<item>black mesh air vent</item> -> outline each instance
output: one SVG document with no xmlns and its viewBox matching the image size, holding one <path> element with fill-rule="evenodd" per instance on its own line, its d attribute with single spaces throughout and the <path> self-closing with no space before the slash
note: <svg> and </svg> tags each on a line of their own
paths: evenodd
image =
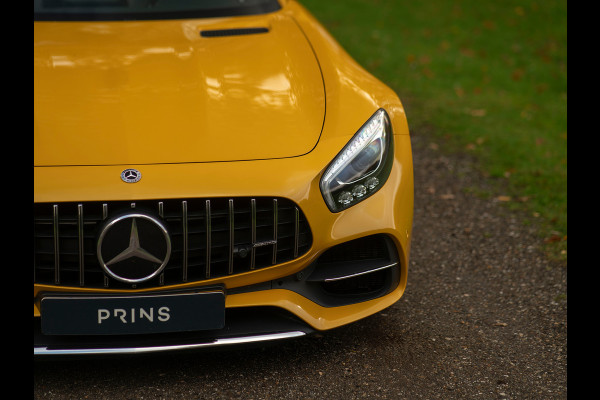
<svg viewBox="0 0 600 400">
<path fill-rule="evenodd" d="M 270 29 L 266 28 L 238 28 L 234 29 L 230 29 L 208 30 L 200 31 L 200 35 L 203 37 L 220 37 L 233 36 L 248 35 L 264 33 L 268 33 Z"/>
</svg>

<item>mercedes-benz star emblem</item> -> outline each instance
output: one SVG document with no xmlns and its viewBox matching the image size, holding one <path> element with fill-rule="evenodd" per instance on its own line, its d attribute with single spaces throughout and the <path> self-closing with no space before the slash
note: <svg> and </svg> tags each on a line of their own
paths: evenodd
<svg viewBox="0 0 600 400">
<path fill-rule="evenodd" d="M 171 245 L 169 235 L 164 225 L 157 219 L 149 215 L 138 213 L 131 213 L 114 218 L 108 221 L 100 233 L 97 246 L 97 255 L 101 266 L 107 274 L 113 278 L 123 282 L 134 284 L 149 280 L 160 274 L 168 262 L 171 251 Z"/>
<path fill-rule="evenodd" d="M 124 182 L 129 183 L 133 183 L 138 182 L 141 178 L 141 173 L 139 170 L 133 169 L 129 168 L 131 169 L 125 169 L 121 174 L 121 178 Z"/>
</svg>

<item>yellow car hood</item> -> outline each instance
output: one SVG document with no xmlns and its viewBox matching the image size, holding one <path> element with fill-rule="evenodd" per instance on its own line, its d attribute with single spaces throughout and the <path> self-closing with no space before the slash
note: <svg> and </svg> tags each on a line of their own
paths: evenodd
<svg viewBox="0 0 600 400">
<path fill-rule="evenodd" d="M 34 28 L 34 161 L 36 166 L 142 164 L 202 162 L 280 158 L 297 156 L 311 152 L 319 139 L 325 114 L 325 97 L 322 76 L 314 53 L 302 32 L 291 18 L 278 12 L 268 15 L 220 19 L 122 22 L 35 22 Z M 267 28 L 256 31 L 239 31 L 238 28 Z M 200 34 L 211 30 L 226 30 L 213 35 Z"/>
</svg>

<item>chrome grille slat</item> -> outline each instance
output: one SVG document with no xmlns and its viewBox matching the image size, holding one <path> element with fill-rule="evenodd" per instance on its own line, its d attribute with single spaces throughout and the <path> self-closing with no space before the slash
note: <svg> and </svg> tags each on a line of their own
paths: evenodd
<svg viewBox="0 0 600 400">
<path fill-rule="evenodd" d="M 278 228 L 278 203 L 277 199 L 273 199 L 273 240 L 275 241 L 273 245 L 272 256 L 272 264 L 274 265 L 276 264 L 277 256 L 277 250 Z"/>
<path fill-rule="evenodd" d="M 59 224 L 58 209 L 58 205 L 53 205 L 53 231 L 54 253 L 54 266 L 55 270 L 54 281 L 56 285 L 60 284 L 60 270 L 59 265 L 60 267 L 59 246 Z"/>
<path fill-rule="evenodd" d="M 206 217 L 205 221 L 206 227 L 205 225 L 206 235 L 206 258 L 205 263 L 206 273 L 205 277 L 208 279 L 210 278 L 211 268 L 211 253 L 212 241 L 211 212 L 211 205 L 210 200 L 206 200 L 205 205 L 205 215 Z"/>
<path fill-rule="evenodd" d="M 255 267 L 255 262 L 256 248 L 253 246 L 256 242 L 256 200 L 251 198 L 251 241 L 252 245 L 251 252 L 250 269 L 253 270 Z"/>
<path fill-rule="evenodd" d="M 108 217 L 108 206 L 105 202 L 103 205 L 102 203 L 102 220 L 106 220 Z M 108 288 L 109 286 L 109 279 L 107 275 L 105 274 L 103 274 L 103 286 L 104 288 Z"/>
<path fill-rule="evenodd" d="M 294 225 L 295 223 L 294 232 L 294 258 L 298 257 L 299 239 L 299 211 L 298 207 L 295 207 L 295 218 Z"/>
<path fill-rule="evenodd" d="M 183 236 L 183 276 L 182 278 L 183 282 L 187 282 L 188 270 L 188 216 L 187 201 L 182 201 L 182 214 Z"/>
<path fill-rule="evenodd" d="M 164 218 L 164 203 L 161 201 L 159 201 L 158 204 L 158 213 L 160 218 Z M 159 276 L 159 286 L 164 286 L 164 272 L 162 272 Z"/>
<path fill-rule="evenodd" d="M 233 261 L 234 239 L 234 202 L 232 198 L 229 201 L 229 259 L 228 274 L 233 274 Z"/>
<path fill-rule="evenodd" d="M 83 205 L 79 203 L 77 209 L 78 213 L 77 217 L 78 229 L 78 239 L 79 261 L 79 282 L 81 287 L 85 286 L 84 285 L 84 235 L 83 226 L 84 228 L 83 211 Z"/>
<path fill-rule="evenodd" d="M 138 289 L 189 282 L 197 282 L 256 270 L 289 261 L 307 252 L 312 243 L 312 235 L 306 219 L 298 207 L 289 200 L 278 198 L 249 197 L 241 198 L 182 199 L 63 203 L 56 204 L 46 203 L 34 204 L 34 282 L 50 285 L 60 285 L 76 287 L 127 289 L 132 286 L 106 276 L 99 264 L 96 256 L 97 236 L 106 220 L 135 208 L 136 212 L 148 213 L 162 219 L 170 234 L 173 246 L 169 263 L 157 278 L 137 285 Z"/>
</svg>

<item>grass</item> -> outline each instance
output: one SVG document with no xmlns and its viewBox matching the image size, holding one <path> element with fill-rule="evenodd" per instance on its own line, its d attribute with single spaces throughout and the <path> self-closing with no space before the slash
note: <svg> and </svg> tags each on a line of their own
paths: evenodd
<svg viewBox="0 0 600 400">
<path fill-rule="evenodd" d="M 300 0 L 302 4 L 317 17 L 356 60 L 396 91 L 405 104 L 411 132 L 431 131 L 437 144 L 448 152 L 471 152 L 480 162 L 481 172 L 497 183 L 498 193 L 507 205 L 523 210 L 541 224 L 541 235 L 550 253 L 566 262 L 567 212 L 567 0 L 523 1 L 431 0 L 426 2 L 399 0 L 354 0 L 334 1 Z"/>
</svg>

